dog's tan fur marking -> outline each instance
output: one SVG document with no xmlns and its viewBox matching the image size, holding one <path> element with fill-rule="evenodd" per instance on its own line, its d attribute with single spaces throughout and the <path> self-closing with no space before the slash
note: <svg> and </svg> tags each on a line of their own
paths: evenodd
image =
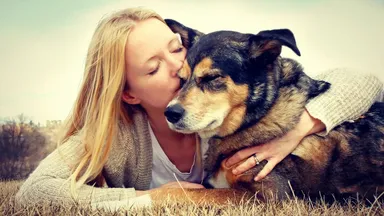
<svg viewBox="0 0 384 216">
<path fill-rule="evenodd" d="M 226 160 L 224 160 L 221 162 L 220 171 L 218 172 L 224 172 L 227 180 L 229 184 L 230 185 L 232 186 L 236 181 L 239 177 L 239 175 L 234 175 L 232 172 L 232 170 L 246 160 L 247 160 L 247 158 L 235 164 L 230 167 L 226 166 Z"/>
<path fill-rule="evenodd" d="M 340 157 L 345 157 L 351 155 L 351 150 L 349 145 L 348 140 L 345 136 L 349 135 L 346 133 L 341 133 L 337 131 L 333 131 L 327 136 L 331 139 L 324 140 L 315 136 L 311 136 L 304 138 L 298 146 L 293 152 L 292 154 L 296 155 L 310 163 L 315 168 L 320 170 L 324 170 L 328 163 L 329 157 L 332 153 L 333 149 L 337 148 L 340 152 Z"/>
<path fill-rule="evenodd" d="M 191 74 L 191 69 L 187 61 L 185 61 L 181 70 L 179 70 L 178 74 L 180 78 L 185 79 L 183 80 L 188 80 Z"/>
<path fill-rule="evenodd" d="M 199 78 L 202 77 L 207 73 L 209 73 L 212 69 L 213 60 L 208 57 L 207 57 L 203 59 L 195 66 L 194 71 L 194 76 Z"/>
<path fill-rule="evenodd" d="M 319 139 L 315 137 L 311 136 L 304 138 L 300 144 L 299 143 L 298 147 L 291 153 L 301 158 L 311 164 L 312 164 L 312 166 L 318 170 L 323 170 L 327 165 L 328 160 L 331 153 L 334 147 L 332 146 L 335 144 L 327 142 L 323 142 Z"/>
<path fill-rule="evenodd" d="M 262 139 L 262 137 L 269 136 L 279 136 L 283 132 L 278 125 L 274 123 L 279 122 L 281 124 L 294 126 L 298 121 L 298 114 L 302 113 L 302 106 L 297 103 L 290 103 L 294 101 L 298 102 L 306 100 L 306 96 L 300 93 L 297 89 L 284 87 L 280 89 L 280 96 L 269 111 L 269 114 L 262 118 L 258 124 L 254 125 L 249 129 L 245 130 L 234 136 L 226 137 L 225 142 L 234 144 L 240 142 L 247 143 L 251 143 L 255 136 L 259 138 L 257 139 Z M 231 125 L 223 125 L 220 131 L 230 131 L 234 129 L 232 128 L 226 129 L 226 127 Z M 219 136 L 225 136 L 228 134 L 220 133 Z"/>
<path fill-rule="evenodd" d="M 219 135 L 226 134 L 231 134 L 237 130 L 235 129 L 238 129 L 242 123 L 243 122 L 246 110 L 246 106 L 237 106 L 230 111 L 229 115 L 225 118 L 223 123 L 219 131 Z"/>
<path fill-rule="evenodd" d="M 224 92 L 215 93 L 205 92 L 205 93 L 200 90 L 196 85 L 189 90 L 184 98 L 180 102 L 187 112 L 192 112 L 196 113 L 196 118 L 200 118 L 204 117 L 204 114 L 213 112 L 216 107 L 220 107 L 223 103 L 227 103 L 228 101 L 227 99 L 228 95 Z M 213 104 L 212 101 L 216 101 Z"/>
<path fill-rule="evenodd" d="M 232 80 L 228 79 L 226 83 L 227 83 L 228 95 L 228 99 L 230 103 L 231 108 L 232 107 L 230 112 L 224 120 L 223 124 L 221 126 L 219 131 L 219 135 L 228 134 L 234 133 L 236 129 L 238 129 L 244 120 L 244 118 L 246 111 L 246 107 L 245 102 L 249 94 L 249 89 L 247 85 L 236 85 Z"/>
</svg>

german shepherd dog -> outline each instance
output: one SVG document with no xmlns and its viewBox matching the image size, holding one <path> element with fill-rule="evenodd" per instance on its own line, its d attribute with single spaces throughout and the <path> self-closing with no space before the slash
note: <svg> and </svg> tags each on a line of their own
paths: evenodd
<svg viewBox="0 0 384 216">
<path fill-rule="evenodd" d="M 224 165 L 223 160 L 238 150 L 263 143 L 282 136 L 293 128 L 298 122 L 308 101 L 328 90 L 330 83 L 312 79 L 304 73 L 300 64 L 293 59 L 283 58 L 280 55 L 283 44 L 300 56 L 293 33 L 287 29 L 262 31 L 257 34 L 247 34 L 231 31 L 220 31 L 204 34 L 194 29 L 189 28 L 174 20 L 166 19 L 167 24 L 173 32 L 180 34 L 183 44 L 188 50 L 185 64 L 178 74 L 184 84 L 177 95 L 167 106 L 165 113 L 170 129 L 184 133 L 197 133 L 203 138 L 210 139 L 204 167 L 209 174 L 205 182 L 207 186 L 215 188 L 230 188 L 247 191 L 262 199 L 284 199 L 291 196 L 306 197 L 328 195 L 337 199 L 360 196 L 373 199 L 384 192 L 384 103 L 375 103 L 369 111 L 354 122 L 345 122 L 334 129 L 326 136 L 311 135 L 304 138 L 295 150 L 275 167 L 263 180 L 256 182 L 253 179 L 266 163 L 265 161 L 241 175 L 232 175 L 231 168 Z"/>
</svg>

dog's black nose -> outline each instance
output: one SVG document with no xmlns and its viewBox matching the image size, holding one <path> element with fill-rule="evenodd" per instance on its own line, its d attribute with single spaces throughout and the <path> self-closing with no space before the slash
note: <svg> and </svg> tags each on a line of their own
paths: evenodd
<svg viewBox="0 0 384 216">
<path fill-rule="evenodd" d="M 175 123 L 176 123 L 181 119 L 184 114 L 185 110 L 183 108 L 180 104 L 177 104 L 170 106 L 166 108 L 165 113 L 165 115 L 168 121 L 174 124 Z"/>
</svg>

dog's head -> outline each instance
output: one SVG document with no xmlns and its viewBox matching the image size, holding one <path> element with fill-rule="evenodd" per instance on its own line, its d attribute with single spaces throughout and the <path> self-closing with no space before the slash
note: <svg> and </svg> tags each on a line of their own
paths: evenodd
<svg viewBox="0 0 384 216">
<path fill-rule="evenodd" d="M 294 36 L 290 30 L 282 29 L 260 32 L 256 34 L 244 34 L 232 31 L 221 31 L 205 34 L 185 26 L 176 21 L 167 19 L 168 26 L 176 33 L 180 34 L 184 45 L 188 50 L 185 63 L 178 74 L 184 84 L 179 93 L 168 105 L 165 114 L 170 128 L 183 133 L 198 133 L 203 137 L 209 137 L 217 135 L 223 125 L 233 131 L 239 128 L 246 118 L 245 114 L 247 109 L 261 107 L 266 111 L 266 104 L 272 104 L 272 100 L 275 98 L 278 79 L 275 70 L 274 62 L 279 57 L 283 45 L 292 49 L 296 54 L 300 55 Z M 232 117 L 228 120 L 229 113 Z"/>
</svg>

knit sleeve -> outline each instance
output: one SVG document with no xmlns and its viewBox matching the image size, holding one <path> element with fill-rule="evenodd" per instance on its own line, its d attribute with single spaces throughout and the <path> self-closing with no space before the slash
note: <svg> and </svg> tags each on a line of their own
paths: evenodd
<svg viewBox="0 0 384 216">
<path fill-rule="evenodd" d="M 380 102 L 384 102 L 384 89 L 383 89 L 376 99 L 376 101 Z"/>
<path fill-rule="evenodd" d="M 317 80 L 323 80 L 331 83 L 330 89 L 324 93 L 310 100 L 306 106 L 306 108 L 310 115 L 322 121 L 326 125 L 326 130 L 318 134 L 320 135 L 325 135 L 335 127 L 346 121 L 358 119 L 357 118 L 361 115 L 366 112 L 375 101 L 375 100 L 383 90 L 383 85 L 379 79 L 373 75 L 361 73 L 347 69 L 334 69 L 321 73 L 313 78 Z"/>
<path fill-rule="evenodd" d="M 82 144 L 74 139 L 70 139 L 40 162 L 39 166 L 30 175 L 23 184 L 16 195 L 16 200 L 19 204 L 26 205 L 30 205 L 36 203 L 41 203 L 52 202 L 60 205 L 65 204 L 71 204 L 76 202 L 82 205 L 88 205 L 95 209 L 102 208 L 108 210 L 116 211 L 118 208 L 128 209 L 133 206 L 146 206 L 150 205 L 150 196 L 141 196 L 136 198 L 136 192 L 134 188 L 100 188 L 84 184 L 77 189 L 77 198 L 72 198 L 70 191 L 70 182 L 68 179 L 71 174 L 71 170 L 68 164 L 68 161 L 74 161 L 79 158 L 83 151 Z"/>
</svg>

